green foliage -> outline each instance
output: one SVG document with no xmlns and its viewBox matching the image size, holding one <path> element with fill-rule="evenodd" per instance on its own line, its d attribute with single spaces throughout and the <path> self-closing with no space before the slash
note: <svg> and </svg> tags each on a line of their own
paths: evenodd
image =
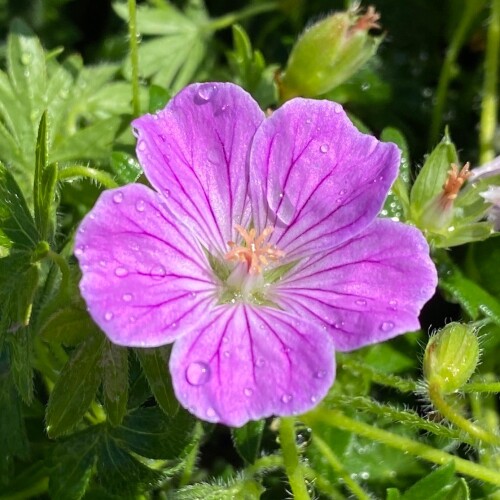
<svg viewBox="0 0 500 500">
<path fill-rule="evenodd" d="M 207 5 L 201 0 L 148 0 L 137 6 L 139 81 L 134 81 L 125 33 L 129 15 L 128 2 L 100 3 L 96 15 L 83 0 L 49 0 L 35 4 L 6 0 L 1 3 L 0 32 L 4 42 L 0 51 L 0 470 L 0 500 L 33 498 L 114 500 L 118 498 L 239 499 L 306 498 L 295 491 L 297 482 L 305 483 L 308 496 L 319 499 L 384 498 L 391 500 L 457 500 L 496 498 L 500 484 L 498 393 L 500 389 L 498 351 L 500 343 L 500 251 L 483 192 L 500 185 L 500 173 L 466 181 L 450 204 L 442 205 L 441 195 L 452 163 L 478 165 L 476 131 L 486 98 L 481 86 L 488 65 L 483 63 L 483 51 L 490 43 L 482 29 L 493 17 L 485 1 L 463 10 L 462 2 L 436 6 L 431 2 L 377 2 L 385 37 L 352 27 L 364 12 L 329 14 L 334 7 L 323 0 L 286 2 L 250 1 L 239 11 L 227 0 Z M 439 274 L 439 296 L 422 312 L 422 330 L 350 353 L 337 353 L 336 383 L 314 412 L 290 418 L 295 440 L 281 448 L 278 419 L 260 420 L 235 429 L 200 423 L 177 403 L 169 371 L 170 346 L 134 350 L 112 344 L 93 322 L 78 289 L 80 273 L 72 255 L 75 230 L 103 189 L 139 182 L 148 184 L 134 151 L 135 143 L 130 125 L 137 107 L 156 114 L 179 89 L 193 81 L 231 81 L 245 88 L 265 111 L 294 95 L 315 94 L 342 103 L 358 128 L 399 146 L 402 155 L 399 174 L 379 215 L 418 226 L 428 240 Z M 449 67 L 454 84 L 443 94 L 432 87 L 441 75 L 443 42 L 462 39 Z M 224 281 L 232 269 L 222 257 L 206 253 L 213 272 Z M 296 265 L 296 261 L 266 271 L 266 283 L 276 282 Z M 437 132 L 441 123 L 448 125 L 443 139 L 431 152 L 426 144 L 430 129 Z M 475 333 L 471 345 L 451 334 L 441 346 L 437 341 L 454 329 Z M 482 361 L 463 366 L 468 356 L 478 360 L 477 333 Z M 427 338 L 425 332 L 442 328 L 441 337 Z M 444 111 L 436 118 L 435 101 Z"/>
</svg>

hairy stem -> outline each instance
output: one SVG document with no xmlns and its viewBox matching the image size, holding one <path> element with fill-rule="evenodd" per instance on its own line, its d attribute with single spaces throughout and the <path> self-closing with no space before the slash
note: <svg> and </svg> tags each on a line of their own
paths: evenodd
<svg viewBox="0 0 500 500">
<path fill-rule="evenodd" d="M 280 420 L 279 434 L 285 469 L 295 500 L 308 500 L 310 499 L 300 465 L 296 444 L 296 438 L 294 426 L 294 419 L 289 417 L 282 417 Z"/>
<path fill-rule="evenodd" d="M 363 500 L 369 500 L 370 496 L 366 493 L 358 483 L 352 479 L 348 471 L 343 466 L 340 460 L 326 443 L 317 434 L 313 434 L 313 443 L 318 449 L 338 476 L 343 480 L 345 484 L 358 499 Z"/>
<path fill-rule="evenodd" d="M 314 429 L 315 425 L 319 422 L 323 422 L 329 425 L 348 432 L 352 432 L 358 435 L 378 442 L 420 458 L 441 465 L 454 461 L 457 472 L 489 483 L 500 486 L 500 472 L 488 468 L 458 457 L 405 437 L 384 430 L 363 422 L 350 418 L 340 411 L 323 408 L 319 408 L 301 417 L 302 421 Z"/>
<path fill-rule="evenodd" d="M 480 165 L 493 160 L 495 155 L 494 140 L 497 123 L 498 103 L 498 97 L 497 93 L 500 52 L 500 0 L 491 0 L 491 13 L 487 36 L 487 43 L 484 66 L 484 77 L 482 97 L 479 138 L 480 153 L 479 156 Z"/>
<path fill-rule="evenodd" d="M 79 178 L 87 178 L 95 181 L 101 184 L 108 189 L 119 187 L 118 183 L 113 178 L 111 175 L 104 171 L 81 165 L 73 165 L 58 171 L 58 181 L 64 181 L 73 180 Z"/>
<path fill-rule="evenodd" d="M 437 141 L 439 136 L 442 122 L 442 117 L 447 97 L 449 84 L 453 77 L 454 67 L 459 52 L 465 41 L 468 32 L 477 15 L 480 11 L 484 2 L 483 0 L 466 0 L 462 16 L 458 25 L 453 34 L 452 39 L 446 53 L 440 74 L 435 99 L 430 130 L 429 141 L 429 148 L 433 148 Z"/>
<path fill-rule="evenodd" d="M 434 406 L 441 414 L 444 417 L 452 423 L 473 437 L 483 442 L 497 446 L 500 446 L 500 437 L 493 434 L 480 427 L 461 415 L 450 405 L 446 402 L 438 385 L 430 383 L 428 391 L 430 399 Z"/>
<path fill-rule="evenodd" d="M 129 43 L 131 67 L 132 101 L 133 114 L 135 117 L 139 116 L 141 112 L 140 108 L 139 87 L 139 77 L 138 54 L 138 41 L 137 34 L 136 11 L 136 0 L 128 0 L 129 20 L 128 24 L 129 32 Z"/>
</svg>

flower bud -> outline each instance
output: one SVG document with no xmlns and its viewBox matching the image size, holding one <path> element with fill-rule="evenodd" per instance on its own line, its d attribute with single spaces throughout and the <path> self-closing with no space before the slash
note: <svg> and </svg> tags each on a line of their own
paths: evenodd
<svg viewBox="0 0 500 500">
<path fill-rule="evenodd" d="M 458 323 L 450 323 L 435 335 L 430 338 L 425 351 L 423 366 L 424 375 L 429 384 L 434 384 L 438 386 L 443 394 L 453 393 L 463 386 L 474 372 L 479 361 L 479 342 L 473 327 Z"/>
<path fill-rule="evenodd" d="M 374 55 L 383 37 L 370 36 L 368 32 L 372 28 L 380 28 L 377 22 L 380 15 L 370 6 L 365 14 L 360 15 L 357 9 L 333 14 L 311 26 L 302 34 L 294 46 L 290 55 L 285 72 L 278 79 L 281 99 L 284 101 L 297 96 L 314 97 L 325 93 L 342 83 L 354 74 L 369 59 Z"/>
</svg>

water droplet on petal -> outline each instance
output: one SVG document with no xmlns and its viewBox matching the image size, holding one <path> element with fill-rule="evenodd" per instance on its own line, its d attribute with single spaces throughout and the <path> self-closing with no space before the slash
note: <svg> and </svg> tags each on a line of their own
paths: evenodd
<svg viewBox="0 0 500 500">
<path fill-rule="evenodd" d="M 311 396 L 311 397 L 310 399 L 312 403 L 316 403 L 317 400 L 316 396 Z"/>
<path fill-rule="evenodd" d="M 217 88 L 215 85 L 211 84 L 201 84 L 198 90 L 197 97 L 197 102 L 200 103 L 205 103 L 209 101 L 213 96 Z"/>
<path fill-rule="evenodd" d="M 281 401 L 286 404 L 290 402 L 292 399 L 293 398 L 292 395 L 288 394 L 284 394 L 283 396 L 282 394 Z"/>
<path fill-rule="evenodd" d="M 133 296 L 133 295 L 129 293 L 125 293 L 124 295 L 123 293 L 122 299 L 126 302 L 130 302 L 132 300 Z"/>
<path fill-rule="evenodd" d="M 393 300 L 395 299 L 389 301 L 389 306 L 390 306 L 392 310 L 397 310 L 397 304 L 398 304 L 397 300 Z"/>
<path fill-rule="evenodd" d="M 340 190 L 338 194 L 342 196 L 346 194 L 347 190 L 346 192 L 346 189 L 341 189 L 343 190 Z"/>
<path fill-rule="evenodd" d="M 259 367 L 263 367 L 265 364 L 265 359 L 263 358 L 258 358 L 255 363 L 256 366 Z"/>
<path fill-rule="evenodd" d="M 166 272 L 165 268 L 161 265 L 156 265 L 151 269 L 150 274 L 152 279 L 156 280 L 160 280 L 164 278 L 166 274 Z"/>
<path fill-rule="evenodd" d="M 227 350 L 223 352 L 224 357 L 228 358 L 230 356 L 230 352 Z"/>
<path fill-rule="evenodd" d="M 145 201 L 141 199 L 136 202 L 135 207 L 138 212 L 143 212 L 145 209 Z"/>
<path fill-rule="evenodd" d="M 198 386 L 202 385 L 208 382 L 211 376 L 210 367 L 206 363 L 202 362 L 193 362 L 187 367 L 185 375 L 187 380 L 191 385 Z"/>
<path fill-rule="evenodd" d="M 253 390 L 250 388 L 245 388 L 244 391 L 245 396 L 249 397 L 253 394 Z"/>
<path fill-rule="evenodd" d="M 355 302 L 357 305 L 364 306 L 368 303 L 367 302 L 365 299 L 357 299 Z"/>
<path fill-rule="evenodd" d="M 143 140 L 139 141 L 139 142 L 137 147 L 139 151 L 145 151 L 146 149 L 146 142 Z"/>
<path fill-rule="evenodd" d="M 211 408 L 208 408 L 206 412 L 206 416 L 209 418 L 213 418 L 216 417 L 216 413 L 214 409 L 210 407 Z"/>
<path fill-rule="evenodd" d="M 323 153 L 327 153 L 329 149 L 329 146 L 326 144 L 324 144 L 320 146 L 320 152 Z"/>
<path fill-rule="evenodd" d="M 112 312 L 109 311 L 105 313 L 104 318 L 106 321 L 110 321 L 113 317 L 114 316 Z"/>
<path fill-rule="evenodd" d="M 99 264 L 102 267 L 106 267 L 107 263 L 105 262 L 107 261 L 101 260 L 100 259 Z"/>
<path fill-rule="evenodd" d="M 115 275 L 118 277 L 125 277 L 127 274 L 128 276 L 128 271 L 126 268 L 122 267 L 117 267 L 115 270 Z"/>
<path fill-rule="evenodd" d="M 83 255 L 84 251 L 84 247 L 82 246 L 77 248 L 76 248 L 74 252 L 75 257 L 76 256 L 80 256 Z"/>
<path fill-rule="evenodd" d="M 318 379 L 321 379 L 325 377 L 327 372 L 325 371 L 327 370 L 320 370 L 316 372 L 315 371 L 314 377 Z"/>
<path fill-rule="evenodd" d="M 383 332 L 389 332 L 394 328 L 395 324 L 391 321 L 383 321 L 385 322 L 381 323 L 380 328 Z"/>
<path fill-rule="evenodd" d="M 112 198 L 114 203 L 118 204 L 122 202 L 123 200 L 123 193 L 120 191 L 119 191 L 115 193 Z"/>
<path fill-rule="evenodd" d="M 340 104 L 336 103 L 334 105 L 334 112 L 338 114 L 342 112 L 342 106 Z"/>
<path fill-rule="evenodd" d="M 164 189 L 163 192 L 164 195 L 167 199 L 170 195 L 170 190 L 168 189 Z"/>
<path fill-rule="evenodd" d="M 135 323 L 136 321 L 136 317 L 134 316 L 130 316 L 129 318 L 129 322 L 131 323 Z"/>
</svg>

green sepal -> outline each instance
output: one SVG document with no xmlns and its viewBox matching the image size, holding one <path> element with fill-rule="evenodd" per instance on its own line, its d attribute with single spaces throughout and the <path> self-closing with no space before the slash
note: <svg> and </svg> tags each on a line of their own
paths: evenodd
<svg viewBox="0 0 500 500">
<path fill-rule="evenodd" d="M 202 247 L 209 264 L 216 277 L 222 282 L 225 282 L 228 278 L 231 272 L 229 266 L 223 261 L 214 256 L 204 247 Z"/>
<path fill-rule="evenodd" d="M 411 208 L 411 217 L 417 224 L 427 203 L 432 200 L 441 193 L 449 171 L 451 163 L 458 164 L 458 158 L 456 149 L 447 131 L 442 140 L 430 154 L 420 170 L 411 190 L 410 198 Z"/>
<path fill-rule="evenodd" d="M 298 264 L 299 260 L 295 260 L 279 266 L 277 266 L 272 268 L 266 271 L 264 271 L 263 275 L 265 283 L 274 283 L 278 281 Z"/>
</svg>

